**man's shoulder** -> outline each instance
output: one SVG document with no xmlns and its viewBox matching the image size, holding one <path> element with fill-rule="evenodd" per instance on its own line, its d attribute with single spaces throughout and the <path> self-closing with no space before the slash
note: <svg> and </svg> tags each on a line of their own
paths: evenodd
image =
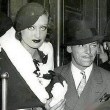
<svg viewBox="0 0 110 110">
<path fill-rule="evenodd" d="M 103 80 L 108 81 L 110 84 L 110 71 L 107 70 L 101 67 L 98 67 L 97 65 L 96 69 L 98 69 L 102 76 Z"/>
<path fill-rule="evenodd" d="M 95 64 L 93 64 L 93 68 L 96 70 L 97 70 L 103 74 L 104 73 L 108 73 L 106 74 L 110 73 L 110 71 L 107 70 Z"/>
<path fill-rule="evenodd" d="M 69 70 L 70 66 L 70 63 L 62 66 L 60 66 L 55 68 L 54 71 L 61 74 L 64 73 Z"/>
<path fill-rule="evenodd" d="M 63 65 L 55 68 L 55 70 L 59 70 L 67 68 L 70 66 L 70 62 L 69 64 Z"/>
<path fill-rule="evenodd" d="M 105 75 L 109 75 L 110 77 L 110 71 L 107 70 L 101 67 L 98 67 L 101 73 Z"/>
</svg>

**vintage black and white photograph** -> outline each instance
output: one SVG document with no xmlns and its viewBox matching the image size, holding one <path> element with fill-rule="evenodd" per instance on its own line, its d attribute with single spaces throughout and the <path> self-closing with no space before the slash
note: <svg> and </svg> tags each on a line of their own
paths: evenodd
<svg viewBox="0 0 110 110">
<path fill-rule="evenodd" d="M 0 110 L 110 110 L 110 0 L 0 0 Z"/>
</svg>

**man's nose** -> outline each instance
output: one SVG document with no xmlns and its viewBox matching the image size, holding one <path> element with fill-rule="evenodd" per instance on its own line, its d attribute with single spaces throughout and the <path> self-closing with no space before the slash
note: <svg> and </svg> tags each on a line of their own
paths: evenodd
<svg viewBox="0 0 110 110">
<path fill-rule="evenodd" d="M 86 45 L 86 51 L 87 53 L 91 53 L 91 47 L 88 45 Z"/>
</svg>

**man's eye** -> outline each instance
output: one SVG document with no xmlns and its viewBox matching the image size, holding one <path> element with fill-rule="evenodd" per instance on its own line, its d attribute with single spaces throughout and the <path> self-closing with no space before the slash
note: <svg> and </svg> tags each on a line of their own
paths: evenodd
<svg viewBox="0 0 110 110">
<path fill-rule="evenodd" d="M 79 47 L 84 47 L 84 45 L 79 45 Z"/>
<path fill-rule="evenodd" d="M 47 26 L 41 26 L 41 30 L 43 31 L 47 29 Z"/>
<path fill-rule="evenodd" d="M 29 30 L 33 31 L 35 28 L 32 26 L 28 28 Z"/>
</svg>

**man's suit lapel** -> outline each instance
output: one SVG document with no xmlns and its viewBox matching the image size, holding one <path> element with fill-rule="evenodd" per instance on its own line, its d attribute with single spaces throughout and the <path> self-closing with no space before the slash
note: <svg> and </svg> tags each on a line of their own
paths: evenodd
<svg viewBox="0 0 110 110">
<path fill-rule="evenodd" d="M 95 99 L 99 97 L 99 96 L 103 91 L 103 89 L 104 91 L 106 87 L 105 86 L 103 80 L 102 75 L 99 69 L 100 68 L 97 68 L 94 64 L 94 68 L 92 72 L 93 81 L 91 82 L 93 83 L 92 86 L 93 89 L 92 90 L 95 96 L 96 96 Z"/>
<path fill-rule="evenodd" d="M 85 87 L 83 92 L 82 93 L 79 100 L 78 101 L 77 105 L 76 106 L 75 110 L 85 110 L 85 105 L 88 107 L 92 106 L 93 103 L 95 103 L 102 93 L 104 89 L 105 91 L 105 88 L 103 82 L 102 76 L 99 70 L 96 66 L 94 66 L 89 79 Z"/>
<path fill-rule="evenodd" d="M 63 74 L 65 78 L 66 76 L 66 80 L 68 85 L 68 92 L 66 94 L 66 105 L 68 109 L 68 110 L 72 109 L 73 110 L 73 109 L 75 106 L 78 100 L 78 95 L 75 87 L 75 83 L 72 75 L 70 63 L 67 68 L 66 67 L 66 71 L 64 68 L 64 72 L 66 73 Z"/>
<path fill-rule="evenodd" d="M 103 79 L 103 77 L 99 68 L 98 69 L 96 65 L 94 65 L 94 70 L 92 72 L 93 76 L 92 85 L 92 94 L 91 98 L 92 104 L 91 106 L 95 106 L 94 107 L 99 105 L 101 102 L 100 103 L 100 98 L 107 92 L 107 88 L 105 83 Z"/>
<path fill-rule="evenodd" d="M 91 83 L 91 78 L 90 78 L 87 83 L 83 91 L 80 96 L 77 104 L 75 108 L 75 110 L 85 110 L 85 108 L 89 103 L 91 101 L 91 97 L 90 99 L 92 90 Z"/>
</svg>

